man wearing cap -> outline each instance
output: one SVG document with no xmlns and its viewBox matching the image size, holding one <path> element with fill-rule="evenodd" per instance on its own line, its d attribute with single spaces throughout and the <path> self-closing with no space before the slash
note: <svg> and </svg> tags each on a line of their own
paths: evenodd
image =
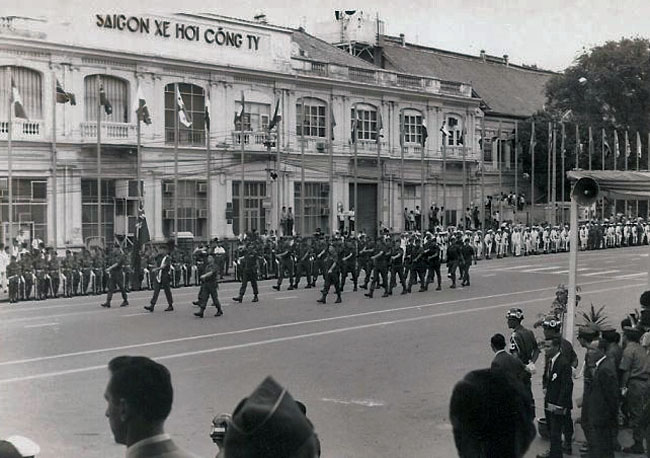
<svg viewBox="0 0 650 458">
<path fill-rule="evenodd" d="M 640 423 L 643 407 L 645 403 L 648 386 L 648 375 L 645 368 L 648 363 L 648 355 L 639 343 L 643 332 L 639 327 L 624 327 L 623 354 L 619 368 L 622 372 L 621 379 L 621 394 L 626 398 L 628 409 L 630 427 L 632 428 L 634 442 L 632 446 L 623 448 L 623 452 L 627 453 L 640 454 L 644 453 L 643 440 L 645 435 Z"/>
<path fill-rule="evenodd" d="M 540 353 L 534 333 L 521 324 L 524 318 L 523 311 L 519 308 L 511 308 L 506 315 L 508 326 L 512 331 L 509 341 L 509 352 L 520 360 L 526 367 L 528 374 L 524 382 L 527 391 L 530 395 L 531 401 L 531 408 L 534 416 L 535 408 L 532 392 L 531 378 L 536 369 L 535 365 Z"/>
<path fill-rule="evenodd" d="M 200 308 L 199 312 L 194 313 L 195 316 L 203 318 L 208 299 L 212 297 L 213 304 L 217 308 L 216 317 L 222 316 L 223 312 L 218 297 L 218 278 L 220 269 L 213 254 L 209 254 L 208 257 L 207 263 L 203 272 L 200 278 L 202 282 L 200 287 L 198 304 Z"/>
<path fill-rule="evenodd" d="M 128 306 L 128 299 L 123 280 L 123 271 L 126 261 L 126 257 L 118 249 L 114 249 L 109 252 L 108 259 L 111 265 L 105 270 L 108 274 L 108 289 L 106 301 L 100 305 L 103 307 L 110 308 L 112 296 L 116 290 L 120 290 L 123 301 L 120 306 Z"/>
<path fill-rule="evenodd" d="M 249 282 L 250 281 L 254 296 L 252 302 L 258 302 L 258 291 L 257 276 L 259 255 L 255 249 L 249 244 L 243 248 L 238 259 L 242 274 L 241 279 L 242 283 L 237 297 L 232 298 L 233 301 L 241 303 Z"/>
<path fill-rule="evenodd" d="M 561 336 L 561 321 L 553 315 L 548 315 L 542 323 L 544 336 L 547 341 L 554 338 L 560 339 L 560 357 L 565 359 L 574 370 L 578 365 L 578 357 L 571 343 Z M 573 423 L 571 415 L 572 405 L 569 405 L 567 409 L 562 424 L 561 433 L 564 437 L 563 453 L 572 454 L 572 443 L 574 432 Z M 545 359 L 545 368 L 542 379 L 542 385 L 545 390 L 549 382 L 548 377 L 548 366 L 550 362 L 547 356 Z"/>
<path fill-rule="evenodd" d="M 540 458 L 562 458 L 563 454 L 562 441 L 562 431 L 567 412 L 571 407 L 572 401 L 571 397 L 573 386 L 571 367 L 567 360 L 561 357 L 560 346 L 560 336 L 554 336 L 547 340 L 546 355 L 548 362 L 545 371 L 546 384 L 544 402 L 545 415 L 549 429 L 550 441 L 550 451 L 536 456 Z"/>
<path fill-rule="evenodd" d="M 164 311 L 173 311 L 173 298 L 171 290 L 171 273 L 172 257 L 171 255 L 175 245 L 174 241 L 170 240 L 167 244 L 167 251 L 159 256 L 158 267 L 152 269 L 152 274 L 155 274 L 154 292 L 149 306 L 143 307 L 150 312 L 153 312 L 155 306 L 161 289 L 163 289 L 167 300 L 168 306 Z"/>
<path fill-rule="evenodd" d="M 116 443 L 127 446 L 126 458 L 196 458 L 196 456 L 180 449 L 165 432 L 164 424 L 171 411 L 173 396 L 173 390 L 170 373 L 166 367 L 146 357 L 138 356 L 120 356 L 111 360 L 108 365 L 110 377 L 104 396 L 107 403 L 106 415 Z"/>
<path fill-rule="evenodd" d="M 322 297 L 316 301 L 325 305 L 326 302 L 326 298 L 332 285 L 334 286 L 337 297 L 335 303 L 341 303 L 340 272 L 338 255 L 334 246 L 329 245 L 324 261 L 324 268 L 323 272 L 324 278 L 324 286 L 322 291 Z"/>
<path fill-rule="evenodd" d="M 306 407 L 294 399 L 288 391 L 269 376 L 246 398 L 242 399 L 233 412 L 232 419 L 228 421 L 222 448 L 218 457 L 229 458 L 258 458 L 285 457 L 316 458 L 320 456 L 320 444 L 312 423 L 306 416 Z"/>
</svg>

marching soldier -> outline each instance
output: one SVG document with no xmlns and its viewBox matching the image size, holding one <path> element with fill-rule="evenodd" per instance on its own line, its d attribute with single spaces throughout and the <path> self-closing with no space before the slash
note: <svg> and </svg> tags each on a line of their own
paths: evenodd
<svg viewBox="0 0 650 458">
<path fill-rule="evenodd" d="M 437 285 L 436 290 L 441 290 L 441 273 L 440 269 L 441 265 L 441 251 L 434 238 L 425 243 L 425 254 L 428 272 L 427 272 L 425 284 L 425 290 L 428 290 L 428 285 L 434 281 L 435 276 L 437 280 Z"/>
<path fill-rule="evenodd" d="M 397 277 L 399 277 L 400 284 L 402 285 L 402 290 L 401 294 L 407 294 L 407 289 L 403 265 L 404 251 L 400 245 L 400 241 L 397 239 L 393 241 L 393 246 L 390 252 L 390 274 L 388 294 L 392 296 L 392 291 L 397 283 Z"/>
<path fill-rule="evenodd" d="M 359 266 L 359 271 L 357 275 L 359 277 L 361 273 L 361 269 L 365 271 L 365 275 L 363 284 L 361 286 L 362 289 L 367 289 L 369 283 L 371 279 L 373 264 L 371 257 L 375 250 L 375 245 L 372 240 L 368 240 L 368 239 L 364 237 L 360 240 L 361 242 L 361 249 L 358 254 Z"/>
<path fill-rule="evenodd" d="M 108 255 L 107 258 L 110 265 L 106 270 L 108 277 L 108 288 L 106 301 L 100 305 L 106 308 L 110 308 L 113 294 L 116 289 L 120 291 L 123 301 L 119 306 L 123 307 L 128 305 L 128 299 L 124 284 L 124 266 L 126 262 L 125 256 L 117 249 L 113 249 Z"/>
<path fill-rule="evenodd" d="M 239 291 L 239 296 L 232 298 L 233 301 L 241 303 L 249 282 L 250 281 L 254 296 L 252 302 L 259 302 L 258 295 L 257 275 L 258 265 L 258 255 L 252 246 L 249 245 L 243 248 L 238 259 L 241 273 L 241 278 L 242 284 Z"/>
<path fill-rule="evenodd" d="M 424 258 L 424 248 L 421 246 L 420 239 L 416 237 L 413 241 L 413 245 L 411 246 L 410 253 L 408 249 L 407 252 L 409 259 L 410 268 L 407 292 L 411 293 L 413 285 L 419 281 L 420 283 L 420 291 L 425 291 L 425 274 L 426 266 Z"/>
<path fill-rule="evenodd" d="M 324 287 L 322 291 L 322 297 L 316 301 L 325 305 L 326 301 L 326 298 L 332 285 L 334 286 L 337 297 L 334 303 L 341 303 L 342 301 L 341 297 L 339 261 L 337 255 L 336 249 L 332 246 L 330 246 L 327 251 L 324 261 L 324 268 L 323 272 L 324 276 Z"/>
<path fill-rule="evenodd" d="M 350 237 L 346 238 L 343 246 L 341 262 L 341 290 L 343 292 L 348 273 L 351 273 L 353 284 L 353 290 L 355 293 L 358 289 L 357 253 L 356 255 L 357 246 L 355 246 L 354 239 Z"/>
<path fill-rule="evenodd" d="M 193 314 L 198 317 L 203 318 L 208 299 L 211 297 L 214 305 L 217 309 L 215 316 L 218 317 L 224 315 L 218 297 L 218 280 L 220 269 L 219 264 L 216 262 L 214 254 L 210 254 L 207 259 L 207 263 L 205 266 L 204 273 L 200 276 L 200 280 L 202 281 L 199 293 L 199 304 L 200 310 Z"/>
<path fill-rule="evenodd" d="M 469 273 L 472 261 L 476 264 L 475 253 L 474 249 L 466 240 L 464 245 L 460 249 L 462 258 L 461 277 L 462 281 L 460 286 L 470 286 L 470 278 Z"/>
<path fill-rule="evenodd" d="M 324 267 L 324 260 L 327 250 L 328 246 L 326 242 L 320 234 L 319 232 L 313 241 L 313 249 L 314 259 L 312 273 L 312 281 L 311 286 L 315 287 L 319 274 L 324 275 L 323 269 Z"/>
<path fill-rule="evenodd" d="M 275 255 L 279 262 L 278 271 L 278 276 L 277 285 L 273 285 L 272 288 L 280 292 L 281 284 L 287 273 L 289 277 L 289 285 L 288 290 L 293 290 L 294 288 L 293 284 L 294 276 L 294 267 L 293 250 L 291 244 L 286 240 L 281 240 L 279 250 L 282 250 Z"/>
<path fill-rule="evenodd" d="M 19 264 L 16 259 L 16 256 L 12 255 L 6 271 L 7 275 L 9 296 L 9 303 L 17 303 L 19 296 L 19 289 L 21 272 L 21 268 Z"/>
<path fill-rule="evenodd" d="M 164 290 L 168 305 L 165 311 L 173 311 L 173 298 L 171 290 L 171 275 L 172 253 L 174 249 L 174 241 L 169 241 L 167 245 L 167 253 L 159 255 L 160 259 L 158 266 L 153 269 L 151 273 L 155 277 L 154 286 L 154 292 L 149 306 L 143 307 L 150 312 L 153 312 L 155 306 L 161 289 Z"/>
<path fill-rule="evenodd" d="M 366 297 L 373 298 L 374 290 L 383 285 L 385 290 L 385 291 L 382 297 L 388 297 L 389 282 L 387 277 L 389 252 L 388 251 L 384 241 L 381 239 L 377 242 L 374 254 L 370 258 L 373 264 L 373 278 L 370 287 L 369 292 L 365 294 Z"/>
<path fill-rule="evenodd" d="M 305 289 L 310 289 L 312 286 L 312 273 L 310 257 L 313 255 L 307 239 L 300 238 L 296 253 L 297 255 L 296 270 L 294 286 L 297 290 L 301 277 L 305 275 L 307 282 Z"/>
<path fill-rule="evenodd" d="M 462 264 L 462 254 L 460 248 L 460 241 L 452 238 L 450 246 L 447 253 L 447 258 L 448 276 L 451 280 L 453 284 L 449 287 L 453 289 L 456 288 L 456 271 Z"/>
</svg>

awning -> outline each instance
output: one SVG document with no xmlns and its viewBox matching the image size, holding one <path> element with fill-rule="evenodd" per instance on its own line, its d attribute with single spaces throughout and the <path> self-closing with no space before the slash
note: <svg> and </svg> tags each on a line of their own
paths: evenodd
<svg viewBox="0 0 650 458">
<path fill-rule="evenodd" d="M 594 179 L 598 184 L 600 188 L 600 192 L 609 198 L 628 199 L 650 199 L 650 172 L 646 171 L 615 171 L 611 170 L 601 171 L 594 171 L 581 170 L 567 172 L 567 176 L 569 180 L 574 181 L 586 177 Z"/>
</svg>

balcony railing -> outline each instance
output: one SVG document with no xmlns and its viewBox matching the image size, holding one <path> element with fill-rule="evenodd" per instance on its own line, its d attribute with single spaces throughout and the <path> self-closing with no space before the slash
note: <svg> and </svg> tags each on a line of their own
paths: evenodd
<svg viewBox="0 0 650 458">
<path fill-rule="evenodd" d="M 241 148 L 242 140 L 246 150 L 265 150 L 269 144 L 274 149 L 276 146 L 277 133 L 273 132 L 269 134 L 267 131 L 231 131 L 231 140 L 234 148 Z"/>
<path fill-rule="evenodd" d="M 37 120 L 14 119 L 12 122 L 12 140 L 24 141 L 35 140 L 40 140 L 44 138 L 43 129 L 43 121 Z M 8 136 L 9 125 L 9 121 L 0 121 L 0 139 L 7 140 Z"/>
<path fill-rule="evenodd" d="M 136 143 L 136 125 L 127 123 L 103 122 L 101 124 L 101 138 L 102 142 L 112 143 Z M 80 129 L 82 141 L 87 142 L 96 141 L 97 135 L 97 122 L 94 121 L 81 122 Z"/>
<path fill-rule="evenodd" d="M 206 147 L 205 130 L 181 129 L 179 132 L 179 137 L 178 142 L 180 146 L 202 147 Z M 166 145 L 174 145 L 175 141 L 175 128 L 165 128 L 165 141 Z"/>
</svg>

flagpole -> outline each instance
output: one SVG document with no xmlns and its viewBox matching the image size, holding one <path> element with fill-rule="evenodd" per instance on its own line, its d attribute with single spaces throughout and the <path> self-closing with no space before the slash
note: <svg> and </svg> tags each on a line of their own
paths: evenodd
<svg viewBox="0 0 650 458">
<path fill-rule="evenodd" d="M 551 176 L 552 184 L 552 207 L 553 213 L 552 220 L 552 224 L 555 225 L 557 221 L 557 134 L 556 127 L 557 126 L 553 125 L 553 132 L 552 155 L 552 178 Z"/>
<path fill-rule="evenodd" d="M 601 165 L 603 172 L 606 168 L 605 149 L 606 133 L 604 128 L 602 128 L 601 133 Z M 605 199 L 604 195 L 601 199 L 601 217 L 604 221 L 605 217 Z M 611 152 L 611 147 L 610 150 Z"/>
<path fill-rule="evenodd" d="M 98 237 L 101 244 L 102 241 L 103 234 L 102 225 L 102 200 L 101 178 L 102 174 L 101 159 L 101 111 L 102 107 L 101 98 L 101 79 L 100 75 L 97 75 L 98 93 L 97 116 L 97 121 L 96 125 L 97 129 L 97 194 L 98 202 L 97 200 L 98 222 Z"/>
<path fill-rule="evenodd" d="M 533 220 L 532 218 L 535 207 L 535 198 L 534 200 L 535 187 L 534 183 L 535 177 L 535 126 L 535 122 L 533 119 L 531 126 L 530 155 L 531 153 L 531 217 L 529 222 L 532 226 Z"/>
<path fill-rule="evenodd" d="M 426 210 L 426 207 L 424 206 L 425 200 L 425 157 L 426 141 L 424 141 L 421 150 L 421 163 L 420 170 L 421 178 L 420 182 L 421 188 L 421 197 L 420 204 L 421 208 L 420 215 L 420 231 L 423 232 L 423 227 L 422 223 L 423 219 L 423 214 Z M 423 118 L 423 122 L 426 122 L 425 118 Z"/>
<path fill-rule="evenodd" d="M 382 203 L 383 193 L 383 189 L 381 189 L 381 134 L 381 129 L 383 129 L 383 123 L 382 112 L 383 104 L 379 102 L 378 107 L 378 122 L 381 118 L 381 124 L 378 129 L 377 134 L 377 165 L 376 163 L 377 172 L 377 237 L 381 236 L 381 221 L 383 217 L 382 212 L 383 207 Z"/>
<path fill-rule="evenodd" d="M 628 132 L 626 129 L 625 134 L 625 154 L 624 152 L 625 157 L 624 161 L 625 167 L 625 171 L 628 171 L 628 151 L 629 141 Z"/>
<path fill-rule="evenodd" d="M 565 161 L 566 159 L 566 150 L 565 146 L 566 138 L 566 124 L 562 123 L 562 136 L 560 149 L 562 165 L 560 172 L 562 174 L 562 178 L 560 182 L 560 192 L 562 193 L 562 197 L 560 202 L 562 203 L 562 208 L 560 212 L 560 223 L 564 223 L 564 172 L 566 169 Z"/>
<path fill-rule="evenodd" d="M 501 146 L 502 124 L 500 119 L 498 125 L 497 150 L 497 154 L 496 154 L 498 170 L 499 190 L 499 218 L 498 222 L 499 226 L 503 218 L 502 205 L 503 205 L 502 192 L 503 187 L 502 184 L 502 150 Z"/>
<path fill-rule="evenodd" d="M 575 170 L 579 170 L 579 158 L 580 140 L 579 127 L 577 123 L 576 122 L 575 129 L 575 137 L 576 141 L 575 150 Z M 564 175 L 565 170 L 563 168 L 563 177 Z M 563 195 L 563 199 L 564 201 L 564 197 Z"/>
<path fill-rule="evenodd" d="M 463 226 L 466 231 L 470 228 L 467 227 L 467 221 L 465 218 L 465 212 L 467 207 L 466 198 L 466 160 L 467 126 L 469 115 L 468 111 L 466 111 L 465 118 L 464 122 L 465 122 L 464 128 L 461 134 L 463 135 L 462 156 L 462 200 L 461 217 L 463 222 Z"/>
<path fill-rule="evenodd" d="M 58 247 L 58 237 L 57 224 L 58 220 L 57 215 L 57 156 L 57 146 L 56 133 L 57 127 L 56 108 L 57 104 L 56 97 L 56 76 L 53 71 L 52 78 L 52 84 L 53 106 L 52 112 L 53 114 L 52 137 L 52 206 L 53 223 L 52 226 L 53 241 L 54 239 L 53 245 L 55 252 L 55 254 Z"/>
<path fill-rule="evenodd" d="M 355 102 L 354 109 L 355 120 L 354 125 L 354 190 L 354 225 L 355 235 L 358 234 L 358 168 L 358 120 L 357 105 Z"/>
<path fill-rule="evenodd" d="M 328 233 L 333 234 L 337 230 L 336 221 L 337 213 L 334 213 L 334 195 L 333 191 L 334 183 L 333 174 L 334 176 L 333 153 L 333 125 L 332 121 L 333 115 L 333 97 L 330 90 L 329 103 L 328 105 L 329 111 L 326 121 L 327 126 L 326 130 L 328 137 L 327 141 L 329 157 L 329 162 L 328 166 L 329 170 L 329 206 L 330 210 L 329 215 L 329 225 L 330 229 Z"/>
<path fill-rule="evenodd" d="M 518 148 L 519 144 L 518 133 L 518 120 L 515 123 L 515 134 L 514 157 L 514 192 L 515 196 L 518 196 Z"/>
<path fill-rule="evenodd" d="M 13 181 L 12 172 L 13 160 L 12 147 L 13 115 L 14 104 L 13 99 L 12 74 L 11 67 L 8 65 L 7 70 L 8 75 L 9 95 L 8 102 L 9 100 L 8 139 L 8 208 L 9 216 L 8 214 L 9 226 L 9 243 L 13 243 L 13 187 L 12 183 Z"/>
<path fill-rule="evenodd" d="M 552 136 L 553 138 L 552 129 L 552 122 L 548 122 L 548 127 L 547 153 L 547 204 L 551 205 L 552 201 L 551 178 L 551 173 L 552 151 Z"/>
<path fill-rule="evenodd" d="M 305 114 L 305 107 L 304 94 L 301 98 L 301 183 L 300 206 L 300 225 L 301 223 L 300 233 L 303 234 L 305 233 L 305 214 L 304 216 L 305 208 L 305 137 L 304 132 L 305 126 L 304 122 Z"/>
<path fill-rule="evenodd" d="M 592 168 L 592 159 L 593 139 L 593 135 L 592 128 L 593 127 L 589 126 L 588 130 L 589 140 L 588 138 L 589 143 L 588 148 L 588 168 L 591 172 Z"/>
<path fill-rule="evenodd" d="M 242 108 L 240 122 L 240 167 L 241 181 L 239 196 L 239 214 L 240 222 L 239 233 L 244 234 L 244 200 L 245 194 L 244 190 L 245 168 L 245 159 L 244 136 L 244 125 L 245 105 L 244 92 L 241 90 L 241 100 Z"/>
<path fill-rule="evenodd" d="M 640 162 L 639 153 L 641 152 L 640 143 L 640 136 L 638 131 L 637 130 L 636 141 L 636 163 L 637 171 L 641 170 L 640 169 Z M 639 200 L 637 197 L 636 202 L 636 217 L 640 216 L 639 215 Z"/>
<path fill-rule="evenodd" d="M 400 187 L 401 185 L 400 200 L 401 202 L 400 211 L 402 222 L 403 232 L 407 229 L 403 214 L 402 213 L 404 208 L 404 193 L 405 195 L 404 186 L 404 128 L 403 111 L 404 110 L 400 109 L 399 117 L 400 127 Z"/>
<path fill-rule="evenodd" d="M 480 162 L 481 170 L 481 202 L 480 206 L 481 216 L 481 229 L 485 232 L 486 228 L 485 207 L 485 146 L 486 139 L 485 122 L 485 114 L 482 115 L 481 122 L 481 133 L 482 137 L 481 144 L 481 158 Z M 483 242 L 481 239 L 481 243 Z"/>
<path fill-rule="evenodd" d="M 280 178 L 280 164 L 281 158 L 280 154 L 281 132 L 282 130 L 280 125 L 278 124 L 277 128 L 276 147 L 276 161 L 275 165 L 276 175 L 277 209 L 276 207 L 277 218 L 276 235 L 278 235 L 279 228 L 281 227 L 280 223 L 282 214 L 281 209 L 282 195 L 282 187 L 281 185 L 282 181 Z M 280 90 L 279 93 L 280 100 L 282 103 L 282 113 L 285 113 L 284 109 L 283 90 Z"/>
<path fill-rule="evenodd" d="M 446 200 L 446 155 L 447 135 L 445 130 L 442 137 L 442 157 L 443 161 L 442 168 L 442 175 L 443 195 L 443 199 L 441 213 L 441 221 L 443 228 L 446 228 L 448 224 L 446 216 L 447 209 Z M 443 125 L 445 122 L 443 119 Z M 422 147 L 424 150 L 424 145 Z"/>
<path fill-rule="evenodd" d="M 177 97 L 180 97 L 180 92 L 178 88 L 178 83 L 174 83 L 174 88 L 175 92 L 174 97 L 176 99 L 174 105 L 174 126 L 175 130 L 174 143 L 174 197 L 173 201 L 174 209 L 174 241 L 178 243 L 178 196 L 179 192 L 178 187 L 178 163 L 179 131 L 179 102 Z"/>
<path fill-rule="evenodd" d="M 211 155 L 211 139 L 210 137 L 211 119 L 206 124 L 204 119 L 204 124 L 206 131 L 206 164 L 207 168 L 206 172 L 207 210 L 207 239 L 211 240 L 213 235 L 212 230 L 212 223 L 211 219 L 212 207 L 212 192 L 211 194 L 212 187 L 211 183 L 212 177 L 211 168 L 212 164 Z M 211 92 L 208 95 L 208 103 L 211 103 Z M 211 115 L 211 108 L 209 105 L 207 112 Z"/>
</svg>

